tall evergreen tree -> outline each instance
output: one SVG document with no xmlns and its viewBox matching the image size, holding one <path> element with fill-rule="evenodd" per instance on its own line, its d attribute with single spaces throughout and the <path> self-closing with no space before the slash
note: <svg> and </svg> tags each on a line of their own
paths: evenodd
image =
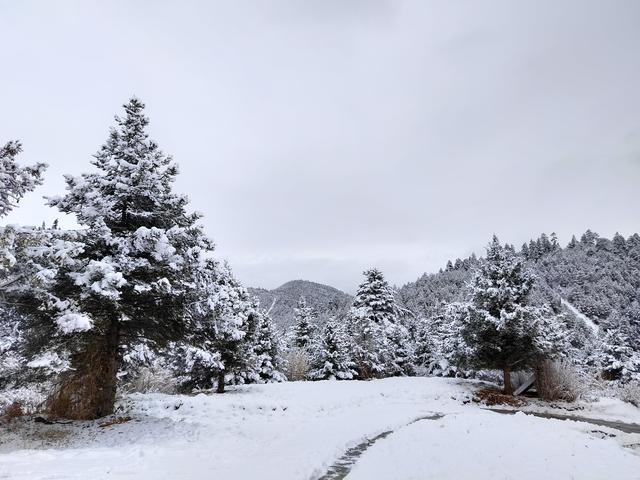
<svg viewBox="0 0 640 480">
<path fill-rule="evenodd" d="M 354 358 L 360 378 L 370 378 L 384 376 L 387 367 L 392 355 L 389 343 L 388 334 L 392 326 L 397 323 L 399 311 L 395 301 L 393 292 L 380 271 L 376 269 L 364 271 L 365 280 L 360 286 L 355 297 L 348 319 L 348 330 L 354 341 Z"/>
<path fill-rule="evenodd" d="M 389 351 L 387 364 L 385 370 L 387 375 L 394 376 L 410 376 L 415 374 L 416 370 L 416 360 L 414 343 L 411 338 L 407 329 L 404 325 L 395 323 L 389 326 L 387 330 L 388 348 Z"/>
<path fill-rule="evenodd" d="M 0 386 L 7 386 L 18 380 L 22 375 L 23 359 L 18 349 L 22 334 L 20 329 L 23 319 L 12 305 L 13 292 L 24 289 L 32 275 L 37 272 L 32 258 L 26 258 L 26 251 L 37 251 L 43 246 L 42 239 L 46 236 L 38 229 L 16 226 L 0 227 Z M 42 183 L 42 176 L 47 166 L 44 162 L 22 168 L 15 159 L 23 149 L 19 141 L 10 141 L 0 148 L 0 218 L 6 216 L 19 202 L 25 194 L 33 190 Z"/>
<path fill-rule="evenodd" d="M 32 166 L 22 167 L 16 161 L 17 155 L 23 150 L 20 141 L 10 141 L 0 148 L 0 218 L 4 217 L 15 207 L 25 194 L 33 190 L 42 183 L 42 175 L 47 167 L 45 163 L 39 163 Z M 24 247 L 27 242 L 31 246 L 36 246 L 34 239 L 38 233 L 28 228 L 24 229 L 13 227 L 0 228 L 0 291 L 9 287 L 22 278 L 25 272 L 18 261 L 16 249 Z"/>
<path fill-rule="evenodd" d="M 297 348 L 306 349 L 311 345 L 314 329 L 313 319 L 314 315 L 313 308 L 308 306 L 304 297 L 305 296 L 300 296 L 297 306 L 294 310 L 296 321 L 296 323 L 293 328 L 293 346 Z"/>
<path fill-rule="evenodd" d="M 216 384 L 217 393 L 224 393 L 228 374 L 233 377 L 236 372 L 248 368 L 247 362 L 251 356 L 247 354 L 248 344 L 254 325 L 253 318 L 256 314 L 257 306 L 251 298 L 248 292 L 234 277 L 228 265 L 220 265 L 209 258 L 210 267 L 199 283 L 198 295 L 200 299 L 191 308 L 189 314 L 193 316 L 191 328 L 182 340 L 172 344 L 169 353 L 173 360 L 174 368 L 179 378 L 183 379 L 180 388 L 185 391 L 211 388 Z"/>
<path fill-rule="evenodd" d="M 631 329 L 628 319 L 617 312 L 613 312 L 608 319 L 608 327 L 602 334 L 602 338 L 599 350 L 596 358 L 598 366 L 600 367 L 604 378 L 608 380 L 616 380 L 627 381 L 640 375 L 640 355 L 632 349 L 630 337 Z"/>
<path fill-rule="evenodd" d="M 461 334 L 467 348 L 467 360 L 474 366 L 482 368 L 500 368 L 503 372 L 505 394 L 512 394 L 510 374 L 514 368 L 523 368 L 533 362 L 541 355 L 548 353 L 541 349 L 553 350 L 557 346 L 548 338 L 539 337 L 543 326 L 543 310 L 530 304 L 529 298 L 534 282 L 534 277 L 525 267 L 523 261 L 509 248 L 502 247 L 495 235 L 488 247 L 486 258 L 481 263 L 473 281 L 472 298 L 468 308 L 467 315 L 463 316 Z"/>
<path fill-rule="evenodd" d="M 148 122 L 142 102 L 133 97 L 124 107 L 125 117 L 116 117 L 116 125 L 92 162 L 97 171 L 76 177 L 66 176 L 67 192 L 63 197 L 49 199 L 49 204 L 68 214 L 73 214 L 83 228 L 77 235 L 82 247 L 69 264 L 57 270 L 50 284 L 50 300 L 33 299 L 35 308 L 48 314 L 40 316 L 40 330 L 48 332 L 52 338 L 64 337 L 69 369 L 61 379 L 53 404 L 61 415 L 79 418 L 95 418 L 112 413 L 115 398 L 117 373 L 120 365 L 122 346 L 145 339 L 153 346 L 182 339 L 190 329 L 187 307 L 196 301 L 194 281 L 208 265 L 206 259 L 213 247 L 197 224 L 198 215 L 186 212 L 187 198 L 173 192 L 172 186 L 178 170 L 171 157 L 164 155 L 146 132 Z"/>
<path fill-rule="evenodd" d="M 257 326 L 254 337 L 252 350 L 253 358 L 253 371 L 250 373 L 249 380 L 261 383 L 279 382 L 287 379 L 282 372 L 282 360 L 281 356 L 282 348 L 282 342 L 273 324 L 272 320 L 267 312 L 263 311 L 258 313 L 257 320 Z"/>
</svg>

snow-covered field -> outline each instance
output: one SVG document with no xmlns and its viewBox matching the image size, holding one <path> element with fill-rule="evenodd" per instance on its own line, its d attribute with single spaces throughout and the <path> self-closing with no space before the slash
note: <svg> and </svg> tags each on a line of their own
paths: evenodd
<svg viewBox="0 0 640 480">
<path fill-rule="evenodd" d="M 305 479 L 319 479 L 347 449 L 390 429 L 394 432 L 376 442 L 358 458 L 348 479 L 569 479 L 640 479 L 639 434 L 629 434 L 584 423 L 544 419 L 521 414 L 503 415 L 483 410 L 471 400 L 474 383 L 457 380 L 433 378 L 392 378 L 375 381 L 283 383 L 242 387 L 223 395 L 170 396 L 161 394 L 131 396 L 123 402 L 121 415 L 132 416 L 131 422 L 99 428 L 96 422 L 77 422 L 71 425 L 43 425 L 19 420 L 4 426 L 0 446 L 0 479 L 42 480 L 47 479 L 137 479 Z M 640 411 L 624 409 L 622 420 L 640 422 Z M 440 419 L 411 421 L 435 413 L 444 414 Z M 599 418 L 615 419 L 600 404 Z M 588 407 L 579 414 L 589 417 Z"/>
</svg>

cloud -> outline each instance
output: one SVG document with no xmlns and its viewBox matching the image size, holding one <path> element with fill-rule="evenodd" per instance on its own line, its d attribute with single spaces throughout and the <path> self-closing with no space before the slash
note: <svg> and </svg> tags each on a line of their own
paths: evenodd
<svg viewBox="0 0 640 480">
<path fill-rule="evenodd" d="M 177 188 L 190 195 L 194 208 L 204 213 L 206 228 L 245 284 L 274 287 L 294 277 L 326 282 L 353 291 L 363 269 L 374 264 L 384 269 L 393 282 L 401 284 L 471 252 L 481 253 L 490 235 L 497 232 L 504 241 L 518 244 L 543 231 L 555 230 L 563 241 L 589 227 L 605 235 L 637 231 L 638 167 L 640 85 L 640 5 L 634 1 L 595 2 L 491 1 L 484 2 L 386 1 L 272 2 L 133 2 L 22 2 L 1 7 L 0 30 L 3 52 L 3 104 L 0 129 L 8 138 L 21 138 L 25 146 L 23 162 L 46 161 L 51 165 L 45 184 L 8 220 L 37 224 L 60 215 L 42 205 L 38 195 L 62 193 L 62 174 L 86 171 L 121 104 L 134 92 L 148 104 L 152 136 L 182 166 Z"/>
</svg>

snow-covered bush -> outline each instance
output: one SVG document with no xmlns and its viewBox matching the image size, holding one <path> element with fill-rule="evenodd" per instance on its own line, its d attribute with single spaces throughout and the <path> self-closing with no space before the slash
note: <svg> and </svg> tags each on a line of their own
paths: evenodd
<svg viewBox="0 0 640 480">
<path fill-rule="evenodd" d="M 302 348 L 292 348 L 285 354 L 285 373 L 288 380 L 295 381 L 305 380 L 309 372 L 310 364 L 309 356 L 306 350 Z"/>
<path fill-rule="evenodd" d="M 546 400 L 563 400 L 571 402 L 575 401 L 580 398 L 593 387 L 593 383 L 588 372 L 583 371 L 567 360 L 545 360 L 538 363 L 536 367 L 536 387 L 539 396 Z"/>
<path fill-rule="evenodd" d="M 2 417 L 10 421 L 15 418 L 21 417 L 25 414 L 23 409 L 21 403 L 17 402 L 14 402 L 3 409 L 2 413 Z"/>
<path fill-rule="evenodd" d="M 177 392 L 177 380 L 171 370 L 157 366 L 159 367 L 141 367 L 133 377 L 123 384 L 123 390 L 129 393 L 159 393 L 172 394 Z"/>
<path fill-rule="evenodd" d="M 640 382 L 636 381 L 632 381 L 622 386 L 619 393 L 620 399 L 637 407 L 640 408 Z"/>
<path fill-rule="evenodd" d="M 447 359 L 443 359 L 433 361 L 427 368 L 427 373 L 433 376 L 446 377 L 457 377 L 460 371 L 456 366 L 451 364 Z"/>
<path fill-rule="evenodd" d="M 10 389 L 0 392 L 0 411 L 3 411 L 13 404 L 19 404 L 21 409 L 24 414 L 32 414 L 38 412 L 46 399 L 45 391 L 47 386 L 37 386 L 33 385 L 28 387 L 21 387 Z"/>
</svg>

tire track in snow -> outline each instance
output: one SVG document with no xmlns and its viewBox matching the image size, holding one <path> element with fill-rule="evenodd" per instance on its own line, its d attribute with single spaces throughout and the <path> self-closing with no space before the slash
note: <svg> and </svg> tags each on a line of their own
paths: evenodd
<svg viewBox="0 0 640 480">
<path fill-rule="evenodd" d="M 541 412 L 513 409 L 482 408 L 485 410 L 497 413 L 511 415 L 519 412 L 541 418 L 561 420 L 566 420 L 578 422 L 588 423 L 593 425 L 606 427 L 618 430 L 627 433 L 640 433 L 640 424 L 628 423 L 617 421 L 590 418 L 586 417 L 564 414 Z"/>
<path fill-rule="evenodd" d="M 444 417 L 444 414 L 438 413 L 419 417 L 404 425 L 393 430 L 388 430 L 362 442 L 355 446 L 346 450 L 344 454 L 330 466 L 324 474 L 316 480 L 342 480 L 348 475 L 355 464 L 362 454 L 376 442 L 384 438 L 400 429 L 413 424 L 419 421 L 428 420 L 437 420 Z"/>
</svg>

